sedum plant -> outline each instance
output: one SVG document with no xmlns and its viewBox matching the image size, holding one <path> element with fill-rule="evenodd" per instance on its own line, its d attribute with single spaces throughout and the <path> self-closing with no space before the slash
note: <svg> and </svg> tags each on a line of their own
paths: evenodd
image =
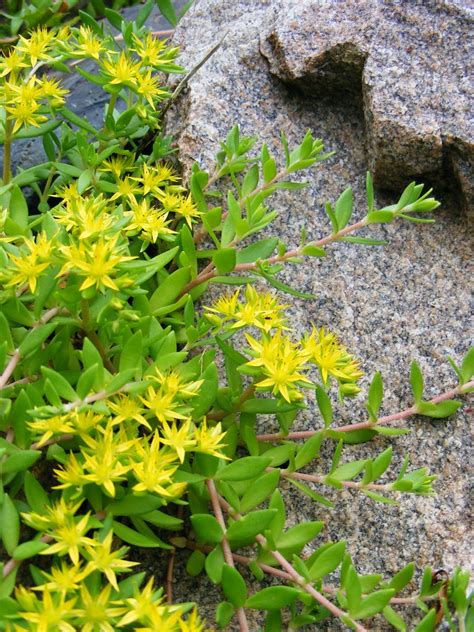
<svg viewBox="0 0 474 632">
<path fill-rule="evenodd" d="M 195 603 L 174 603 L 172 578 L 177 549 L 189 550 L 186 567 L 191 575 L 205 574 L 224 594 L 215 614 L 216 626 L 250 630 L 249 611 L 261 611 L 262 630 L 301 629 L 333 616 L 359 632 L 380 626 L 380 615 L 397 630 L 407 630 L 403 617 L 407 606 L 420 609 L 417 632 L 433 631 L 443 618 L 451 630 L 467 630 L 470 622 L 467 572 L 457 568 L 449 577 L 425 568 L 419 589 L 413 588 L 414 564 L 405 565 L 393 578 L 360 574 L 344 541 L 327 541 L 321 520 L 287 527 L 282 483 L 330 510 L 332 504 L 314 485 L 364 494 L 375 502 L 392 503 L 402 494 L 432 494 L 435 476 L 405 460 L 398 472 L 391 471 L 392 447 L 362 460 L 348 460 L 343 446 L 410 432 L 398 423 L 416 414 L 445 419 L 460 407 L 459 397 L 473 390 L 474 354 L 472 350 L 454 367 L 458 385 L 428 401 L 423 398 L 423 376 L 415 361 L 409 373 L 414 398 L 405 410 L 382 417 L 383 385 L 379 372 L 374 375 L 366 396 L 367 421 L 338 425 L 336 402 L 360 393 L 361 366 L 334 333 L 315 324 L 301 339 L 291 327 L 283 294 L 305 295 L 277 278 L 283 267 L 326 255 L 328 246 L 343 240 L 373 246 L 383 243 L 363 235 L 365 226 L 399 220 L 420 221 L 439 204 L 420 184 L 410 183 L 394 206 L 376 208 L 371 177 L 367 175 L 367 213 L 354 224 L 351 188 L 327 205 L 328 235 L 314 240 L 302 233 L 299 247 L 289 250 L 278 238 L 261 235 L 277 215 L 268 200 L 279 189 L 297 190 L 306 185 L 293 177 L 327 159 L 322 143 L 308 132 L 300 144 L 291 149 L 282 133 L 282 159 L 275 159 L 265 146 L 255 153 L 255 138 L 240 137 L 238 126 L 230 131 L 209 171 L 195 164 L 187 187 L 173 163 L 172 144 L 161 132 L 161 115 L 172 99 L 163 75 L 183 71 L 176 63 L 177 50 L 145 31 L 146 6 L 135 23 L 124 23 L 118 13 L 107 14 L 121 34 L 115 36 L 84 12 L 81 26 L 50 30 L 40 27 L 18 41 L 0 60 L 3 170 L 0 192 L 0 421 L 2 578 L 0 585 L 0 629 L 54 631 L 170 630 L 196 632 L 207 628 Z M 101 127 L 97 128 L 67 107 L 67 89 L 51 71 L 78 72 L 109 95 Z M 18 139 L 41 136 L 46 161 L 13 174 L 10 157 Z M 169 566 L 163 586 L 138 566 L 148 548 Z M 314 405 L 314 430 L 293 430 L 299 411 Z M 210 283 L 236 286 L 211 302 L 203 296 Z M 317 461 L 323 444 L 332 445 L 333 459 L 327 470 Z M 245 566 L 256 580 L 247 587 Z M 25 186 L 37 195 L 26 202 Z M 318 543 L 309 556 L 307 544 Z"/>
</svg>

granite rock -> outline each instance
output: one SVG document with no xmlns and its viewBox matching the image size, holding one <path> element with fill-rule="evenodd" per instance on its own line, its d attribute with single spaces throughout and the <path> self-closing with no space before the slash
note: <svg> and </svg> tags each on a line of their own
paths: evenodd
<svg viewBox="0 0 474 632">
<path fill-rule="evenodd" d="M 459 3 L 435 0 L 394 2 L 390 0 L 343 0 L 332 2 L 283 0 L 275 5 L 274 19 L 269 32 L 262 34 L 261 50 L 269 62 L 271 72 L 284 81 L 317 95 L 322 91 L 332 91 L 341 99 L 362 98 L 368 146 L 368 164 L 377 182 L 389 188 L 397 188 L 413 177 L 455 178 L 464 198 L 464 204 L 472 207 L 474 139 L 474 119 L 472 115 L 473 89 L 471 81 L 474 61 L 471 34 L 474 22 L 474 12 Z"/>
<path fill-rule="evenodd" d="M 312 3 L 269 0 L 197 0 L 178 28 L 173 41 L 182 48 L 181 63 L 191 69 L 227 31 L 222 46 L 191 80 L 187 90 L 168 115 L 167 130 L 177 135 L 178 155 L 186 176 L 194 160 L 210 169 L 220 141 L 235 123 L 239 123 L 243 134 L 256 134 L 276 154 L 282 155 L 278 139 L 282 129 L 292 144 L 299 142 L 308 128 L 337 154 L 309 174 L 310 185 L 305 191 L 280 193 L 272 202 L 280 217 L 266 233 L 277 235 L 291 247 L 296 245 L 303 224 L 311 238 L 327 234 L 328 228 L 323 209 L 325 200 L 335 200 L 347 186 L 353 185 L 357 219 L 364 214 L 363 183 L 367 167 L 372 164 L 372 137 L 368 127 L 362 98 L 341 98 L 337 91 L 304 90 L 305 78 L 295 84 L 276 76 L 277 65 L 283 75 L 283 65 L 274 58 L 269 71 L 269 36 L 292 15 L 298 15 Z M 445 356 L 459 360 L 472 342 L 472 296 L 467 280 L 472 269 L 472 234 L 455 195 L 441 187 L 437 179 L 434 193 L 443 200 L 435 224 L 426 226 L 400 223 L 374 228 L 367 234 L 388 239 L 388 246 L 379 249 L 339 243 L 324 260 L 311 260 L 307 265 L 288 267 L 281 274 L 282 280 L 316 296 L 312 301 L 283 297 L 292 303 L 291 322 L 300 335 L 313 323 L 333 329 L 360 359 L 367 374 L 365 387 L 374 371 L 380 368 L 385 384 L 384 415 L 410 406 L 408 370 L 411 359 L 417 358 L 426 376 L 426 398 L 455 384 Z M 388 576 L 413 559 L 419 569 L 425 565 L 451 570 L 457 563 L 470 567 L 468 503 L 470 487 L 465 473 L 471 446 L 468 406 L 449 421 L 436 422 L 418 418 L 407 423 L 413 433 L 393 440 L 394 460 L 391 476 L 407 454 L 414 468 L 425 467 L 440 474 L 436 497 L 404 496 L 398 506 L 382 506 L 351 493 L 331 493 L 336 507 L 330 511 L 291 490 L 285 490 L 290 524 L 324 518 L 329 527 L 314 546 L 330 539 L 344 538 L 360 572 L 380 572 Z M 360 73 L 362 38 L 331 53 L 324 82 L 340 82 L 350 90 Z M 193 593 L 211 619 L 219 595 L 204 578 L 188 578 L 180 574 L 174 592 L 181 600 Z M 382 437 L 369 444 L 348 448 L 347 459 L 374 456 L 387 447 L 388 441 Z M 365 418 L 362 399 L 338 407 L 341 423 Z M 297 420 L 297 430 L 320 427 L 313 403 Z M 330 465 L 329 451 L 308 471 L 325 472 Z M 377 204 L 393 204 L 397 195 L 377 190 Z M 344 628 L 332 621 L 307 629 L 336 631 Z M 460 180 L 469 176 L 461 156 L 456 162 Z M 415 612 L 404 612 L 410 630 L 414 627 Z M 287 31 L 297 33 L 303 19 L 298 17 Z M 368 628 L 375 630 L 390 629 L 377 619 Z M 347 3 L 318 2 L 324 10 Z M 424 128 L 412 128 L 413 140 L 425 134 Z M 336 70 L 341 64 L 346 66 L 347 74 L 338 78 Z M 251 630 L 258 629 L 258 622 L 252 620 Z M 404 137 L 410 152 L 409 137 Z"/>
</svg>

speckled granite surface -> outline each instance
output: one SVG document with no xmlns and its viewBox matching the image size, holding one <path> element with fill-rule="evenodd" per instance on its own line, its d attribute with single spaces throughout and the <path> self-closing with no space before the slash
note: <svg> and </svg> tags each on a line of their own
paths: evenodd
<svg viewBox="0 0 474 632">
<path fill-rule="evenodd" d="M 380 368 L 385 382 L 384 413 L 395 412 L 411 404 L 407 370 L 412 357 L 418 360 L 425 374 L 427 398 L 455 384 L 446 360 L 447 354 L 459 360 L 472 341 L 472 235 L 457 197 L 448 190 L 435 189 L 443 202 L 434 225 L 395 224 L 371 229 L 371 235 L 387 238 L 389 245 L 378 249 L 341 243 L 331 249 L 331 256 L 285 271 L 281 279 L 317 296 L 313 301 L 292 300 L 293 325 L 302 333 L 312 322 L 331 327 L 360 359 L 368 376 Z M 218 150 L 218 143 L 234 123 L 239 123 L 244 134 L 256 134 L 273 149 L 277 147 L 279 132 L 283 129 L 293 144 L 301 139 L 307 127 L 325 140 L 327 148 L 338 153 L 311 173 L 311 185 L 306 191 L 281 194 L 273 203 L 281 215 L 271 230 L 294 246 L 304 224 L 310 236 L 323 236 L 329 230 L 322 210 L 325 200 L 335 200 L 343 189 L 352 184 L 360 217 L 364 207 L 363 180 L 371 155 L 371 137 L 367 135 L 362 99 L 357 99 L 357 90 L 325 98 L 315 94 L 307 95 L 275 78 L 259 48 L 275 25 L 275 13 L 282 22 L 289 20 L 290 8 L 312 3 L 286 3 L 286 14 L 275 0 L 226 2 L 215 0 L 198 0 L 178 29 L 174 41 L 182 47 L 182 63 L 190 69 L 227 30 L 228 34 L 221 48 L 192 80 L 189 88 L 167 120 L 169 129 L 178 133 L 179 156 L 186 170 L 194 159 L 206 164 Z M 471 566 L 469 528 L 469 466 L 472 413 L 467 406 L 449 421 L 410 420 L 411 434 L 394 440 L 394 470 L 407 453 L 414 468 L 425 466 L 440 475 L 435 498 L 404 497 L 399 506 L 381 506 L 353 493 L 331 494 L 337 505 L 332 512 L 294 493 L 287 496 L 291 522 L 319 519 L 328 520 L 327 538 L 345 538 L 360 572 L 378 571 L 389 575 L 408 562 L 451 569 L 457 564 Z M 210 584 L 203 578 L 192 579 L 179 576 L 176 586 L 177 596 L 188 598 L 191 593 L 212 612 L 215 601 Z M 348 458 L 379 454 L 389 443 L 381 437 L 369 445 L 348 448 Z M 352 412 L 350 403 L 340 409 L 341 423 L 364 418 L 361 403 Z M 298 429 L 314 428 L 317 423 L 311 407 L 297 422 Z M 378 204 L 392 203 L 396 196 L 378 191 Z M 326 472 L 329 455 L 325 454 L 313 471 Z M 342 630 L 332 621 L 313 630 Z M 371 630 L 390 629 L 376 620 Z M 317 3 L 325 8 L 332 3 Z"/>
</svg>

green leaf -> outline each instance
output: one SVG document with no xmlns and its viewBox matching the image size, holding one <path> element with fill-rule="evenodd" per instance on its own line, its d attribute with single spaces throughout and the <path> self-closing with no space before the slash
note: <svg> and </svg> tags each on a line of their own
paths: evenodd
<svg viewBox="0 0 474 632">
<path fill-rule="evenodd" d="M 232 604 L 235 608 L 239 608 L 243 606 L 247 598 L 247 589 L 245 581 L 236 569 L 226 564 L 223 565 L 221 584 L 222 582 L 222 588 L 225 596 Z"/>
<path fill-rule="evenodd" d="M 409 584 L 413 577 L 415 567 L 413 562 L 407 565 L 402 569 L 393 577 L 389 583 L 388 587 L 395 590 L 396 592 L 400 592 L 405 586 Z"/>
<path fill-rule="evenodd" d="M 340 196 L 336 202 L 335 207 L 335 218 L 336 216 L 339 231 L 343 229 L 348 223 L 351 217 L 353 209 L 353 195 L 352 190 L 349 186 Z"/>
<path fill-rule="evenodd" d="M 216 609 L 216 613 L 215 618 L 217 624 L 220 629 L 226 628 L 229 624 L 235 612 L 233 605 L 228 602 L 224 601 L 220 602 Z"/>
<path fill-rule="evenodd" d="M 406 625 L 401 616 L 393 610 L 390 606 L 386 606 L 382 611 L 384 616 L 388 623 L 394 627 L 394 628 L 400 632 L 406 632 Z"/>
<path fill-rule="evenodd" d="M 368 397 L 368 402 L 367 409 L 369 413 L 370 419 L 373 423 L 377 421 L 378 415 L 383 398 L 383 383 L 382 378 L 380 372 L 376 372 L 372 380 L 371 384 L 369 388 Z"/>
<path fill-rule="evenodd" d="M 204 553 L 198 550 L 194 550 L 191 554 L 188 559 L 186 566 L 186 570 L 188 574 L 194 577 L 200 574 L 204 568 L 205 562 L 206 557 Z"/>
<path fill-rule="evenodd" d="M 370 617 L 382 611 L 388 604 L 395 591 L 391 589 L 387 589 L 374 592 L 363 599 L 362 600 L 358 609 L 353 615 L 355 619 L 361 619 Z"/>
<path fill-rule="evenodd" d="M 325 427 L 328 428 L 332 424 L 333 416 L 333 411 L 331 402 L 329 397 L 326 392 L 319 384 L 316 388 L 316 393 L 317 403 L 325 424 Z"/>
<path fill-rule="evenodd" d="M 22 231 L 26 230 L 28 223 L 28 207 L 22 191 L 18 185 L 13 185 L 10 192 L 9 211 L 9 216 L 18 226 Z"/>
<path fill-rule="evenodd" d="M 213 255 L 213 262 L 217 269 L 220 274 L 227 274 L 234 270 L 236 263 L 236 248 L 222 248 Z"/>
<path fill-rule="evenodd" d="M 215 584 L 220 583 L 222 575 L 222 571 L 225 560 L 222 548 L 220 545 L 218 545 L 207 555 L 205 563 L 205 569 L 207 574 L 211 581 Z"/>
<path fill-rule="evenodd" d="M 20 354 L 23 358 L 31 352 L 38 350 L 43 342 L 49 337 L 56 327 L 56 323 L 47 323 L 29 331 L 21 343 L 19 349 Z"/>
<path fill-rule="evenodd" d="M 267 414 L 275 414 L 295 410 L 295 406 L 279 400 L 267 398 L 253 398 L 245 401 L 239 410 L 246 413 Z"/>
<path fill-rule="evenodd" d="M 348 605 L 348 610 L 351 615 L 357 611 L 360 606 L 362 594 L 362 587 L 357 573 L 351 563 L 348 569 L 345 577 L 344 584 Z"/>
<path fill-rule="evenodd" d="M 191 277 L 190 266 L 178 269 L 168 276 L 158 287 L 152 295 L 150 299 L 150 307 L 153 312 L 162 307 L 172 304 L 177 298 L 190 280 Z"/>
<path fill-rule="evenodd" d="M 243 180 L 241 194 L 243 198 L 247 197 L 254 191 L 258 184 L 259 178 L 259 169 L 257 164 L 254 164 L 249 170 L 246 174 Z"/>
<path fill-rule="evenodd" d="M 333 503 L 324 497 L 318 494 L 305 484 L 299 481 L 291 479 L 287 479 L 291 484 L 296 487 L 302 492 L 317 502 L 329 508 L 333 508 Z"/>
<path fill-rule="evenodd" d="M 220 543 L 224 537 L 224 533 L 219 523 L 215 517 L 208 514 L 195 514 L 191 516 L 191 523 L 199 541 L 213 543 Z"/>
<path fill-rule="evenodd" d="M 40 370 L 44 377 L 49 379 L 53 385 L 60 397 L 68 401 L 72 402 L 78 400 L 78 396 L 67 380 L 59 373 L 48 367 L 42 366 Z"/>
<path fill-rule="evenodd" d="M 292 605 L 297 598 L 300 592 L 298 589 L 286 586 L 274 586 L 267 588 L 265 588 L 248 598 L 245 603 L 245 607 L 248 608 L 264 610 L 278 610 L 284 607 Z"/>
<path fill-rule="evenodd" d="M 246 513 L 263 502 L 273 493 L 279 482 L 280 476 L 280 471 L 278 470 L 266 473 L 258 478 L 257 484 L 249 486 L 242 497 L 240 505 L 240 510 L 244 513 Z"/>
<path fill-rule="evenodd" d="M 346 544 L 345 541 L 340 541 L 325 548 L 320 554 L 316 556 L 309 570 L 310 575 L 313 581 L 319 580 L 336 569 L 341 563 L 345 553 Z"/>
<path fill-rule="evenodd" d="M 366 195 L 367 201 L 368 213 L 371 213 L 374 209 L 374 195 L 373 182 L 371 174 L 368 170 L 366 176 Z"/>
<path fill-rule="evenodd" d="M 12 557 L 16 560 L 24 560 L 35 556 L 45 549 L 50 545 L 38 540 L 33 540 L 31 541 L 25 542 L 17 546 L 14 551 Z"/>
<path fill-rule="evenodd" d="M 367 224 L 382 223 L 380 224 L 392 222 L 395 216 L 393 211 L 379 210 L 380 211 L 375 211 L 368 213 L 367 218 Z"/>
<path fill-rule="evenodd" d="M 236 259 L 236 264 L 247 263 L 252 263 L 260 259 L 266 259 L 271 256 L 278 244 L 278 238 L 269 238 L 257 242 L 248 246 L 237 252 Z"/>
<path fill-rule="evenodd" d="M 43 514 L 47 505 L 49 504 L 49 498 L 45 491 L 37 479 L 31 472 L 26 472 L 24 476 L 24 491 L 28 504 L 32 511 Z"/>
<path fill-rule="evenodd" d="M 414 632 L 432 632 L 435 630 L 436 622 L 436 611 L 433 607 L 424 618 L 419 623 L 414 630 Z"/>
<path fill-rule="evenodd" d="M 386 470 L 389 466 L 391 462 L 393 451 L 392 447 L 390 445 L 386 450 L 381 453 L 377 458 L 372 461 L 372 467 L 373 479 L 371 480 L 376 480 L 381 477 Z"/>
<path fill-rule="evenodd" d="M 266 273 L 260 266 L 259 270 L 259 274 L 268 281 L 268 283 L 277 289 L 281 291 L 289 294 L 296 297 L 306 299 L 313 299 L 316 297 L 314 295 L 296 290 L 275 278 L 273 275 Z"/>
<path fill-rule="evenodd" d="M 309 463 L 319 455 L 320 449 L 324 438 L 322 433 L 317 433 L 309 438 L 298 450 L 295 457 L 295 461 L 294 466 L 297 471 Z"/>
<path fill-rule="evenodd" d="M 357 460 L 352 462 L 346 463 L 332 471 L 330 475 L 330 478 L 337 481 L 348 481 L 352 479 L 364 469 L 368 460 Z"/>
<path fill-rule="evenodd" d="M 447 400 L 436 404 L 429 402 L 420 401 L 417 405 L 417 414 L 433 418 L 445 418 L 455 413 L 461 405 L 461 402 L 453 400 Z"/>
<path fill-rule="evenodd" d="M 29 469 L 41 456 L 41 451 L 35 450 L 22 450 L 22 451 L 12 454 L 0 465 L 0 472 L 3 474 L 15 473 Z"/>
<path fill-rule="evenodd" d="M 212 362 L 201 375 L 203 382 L 196 396 L 191 401 L 193 405 L 193 418 L 198 419 L 207 413 L 208 411 L 214 403 L 218 392 L 218 375 L 216 365 Z"/>
<path fill-rule="evenodd" d="M 137 496 L 131 492 L 119 500 L 111 503 L 107 507 L 108 512 L 115 516 L 128 516 L 145 514 L 154 510 L 161 506 L 162 502 L 159 497 L 151 494 Z"/>
<path fill-rule="evenodd" d="M 424 383 L 422 373 L 418 364 L 415 360 L 411 363 L 410 372 L 410 381 L 415 402 L 417 405 L 421 402 L 423 395 Z"/>
<path fill-rule="evenodd" d="M 474 347 L 471 347 L 464 357 L 462 362 L 460 371 L 461 375 L 461 383 L 464 384 L 470 381 L 470 380 L 474 374 Z"/>
<path fill-rule="evenodd" d="M 131 370 L 134 370 L 134 375 L 135 379 L 140 379 L 142 371 L 142 360 L 143 338 L 142 330 L 138 330 L 127 340 L 123 346 L 122 351 L 120 355 L 119 372 Z"/>
<path fill-rule="evenodd" d="M 173 6 L 172 0 L 156 0 L 156 4 L 160 11 L 163 16 L 173 27 L 177 26 L 178 20 L 175 10 Z"/>
<path fill-rule="evenodd" d="M 321 257 L 327 256 L 327 252 L 322 248 L 315 246 L 311 244 L 307 244 L 309 245 L 304 246 L 302 250 L 302 254 L 306 256 Z"/>
<path fill-rule="evenodd" d="M 340 241 L 356 244 L 372 246 L 380 246 L 387 245 L 388 242 L 385 240 L 376 239 L 360 237 L 352 236 L 345 236 L 340 239 Z"/>
<path fill-rule="evenodd" d="M 173 547 L 164 542 L 156 536 L 152 537 L 144 535 L 116 521 L 112 521 L 113 529 L 115 535 L 128 544 L 142 548 L 159 548 L 172 549 Z"/>
<path fill-rule="evenodd" d="M 20 518 L 17 510 L 9 495 L 6 492 L 3 497 L 3 502 L 1 512 L 1 534 L 4 547 L 9 556 L 12 556 L 18 544 L 20 533 Z"/>
<path fill-rule="evenodd" d="M 321 531 L 324 527 L 324 522 L 320 521 L 309 521 L 293 526 L 281 535 L 276 542 L 276 548 L 286 557 L 290 557 L 294 554 L 298 554 L 304 546 L 313 540 Z"/>
<path fill-rule="evenodd" d="M 96 383 L 98 375 L 101 371 L 98 364 L 94 364 L 82 372 L 77 383 L 76 387 L 76 391 L 80 399 L 84 399 L 91 391 L 93 387 Z"/>
<path fill-rule="evenodd" d="M 386 436 L 400 436 L 406 434 L 410 434 L 411 430 L 407 428 L 391 428 L 383 426 L 374 426 L 374 431 L 379 434 Z"/>
<path fill-rule="evenodd" d="M 217 472 L 215 479 L 225 481 L 239 481 L 253 479 L 265 470 L 271 463 L 271 459 L 263 456 L 258 456 L 254 457 L 251 456 L 247 457 L 243 457 L 225 466 Z"/>
<path fill-rule="evenodd" d="M 229 542 L 236 546 L 245 546 L 254 542 L 256 535 L 265 531 L 271 523 L 276 512 L 275 510 L 266 509 L 252 512 L 240 519 L 232 523 L 227 529 L 226 536 Z"/>
</svg>

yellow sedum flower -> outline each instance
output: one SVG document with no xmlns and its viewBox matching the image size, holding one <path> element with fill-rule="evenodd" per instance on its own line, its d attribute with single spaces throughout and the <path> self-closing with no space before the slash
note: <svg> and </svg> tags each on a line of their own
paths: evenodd
<svg viewBox="0 0 474 632">
<path fill-rule="evenodd" d="M 131 206 L 131 210 L 126 212 L 125 216 L 130 218 L 131 220 L 127 227 L 127 231 L 139 231 L 142 240 L 154 243 L 160 238 L 168 238 L 176 232 L 169 227 L 170 221 L 168 218 L 168 214 L 154 207 L 151 207 L 148 199 L 142 199 L 141 202 L 132 201 Z"/>
<path fill-rule="evenodd" d="M 33 588 L 36 591 L 43 591 L 47 590 L 51 592 L 67 593 L 75 591 L 79 589 L 83 580 L 86 576 L 83 569 L 80 564 L 78 565 L 71 566 L 62 561 L 60 566 L 53 566 L 50 573 L 45 571 L 41 571 L 47 582 Z"/>
<path fill-rule="evenodd" d="M 44 27 L 38 27 L 36 30 L 32 31 L 29 37 L 20 36 L 19 41 L 16 47 L 18 51 L 28 57 L 29 57 L 30 65 L 35 66 L 40 61 L 51 61 L 52 57 L 50 53 L 52 45 L 55 37 L 55 32 Z"/>
<path fill-rule="evenodd" d="M 112 552 L 113 532 L 109 531 L 107 535 L 102 542 L 95 540 L 86 546 L 84 556 L 87 561 L 85 572 L 90 573 L 96 571 L 103 573 L 113 588 L 118 591 L 118 585 L 116 575 L 118 573 L 127 573 L 131 567 L 138 565 L 139 563 L 122 559 L 128 551 L 128 547 L 122 547 Z"/>
<path fill-rule="evenodd" d="M 71 54 L 74 56 L 87 57 L 99 60 L 100 55 L 105 49 L 100 38 L 95 35 L 90 27 L 86 26 L 80 26 L 78 30 L 75 33 L 76 42 L 71 46 Z"/>
<path fill-rule="evenodd" d="M 151 492 L 156 493 L 166 498 L 175 498 L 181 496 L 184 492 L 186 487 L 186 483 L 173 483 L 173 476 L 179 466 L 176 460 L 176 455 L 168 450 L 160 448 L 160 437 L 156 430 L 151 442 L 147 443 L 142 442 L 138 443 L 135 457 L 136 461 L 132 466 L 133 474 L 138 483 L 132 489 L 137 492 Z"/>
<path fill-rule="evenodd" d="M 81 632 L 95 632 L 98 630 L 101 632 L 114 632 L 113 617 L 115 616 L 117 609 L 112 603 L 110 599 L 112 588 L 111 584 L 104 587 L 98 594 L 95 592 L 91 593 L 88 587 L 83 583 L 80 589 L 80 603 L 75 611 L 75 624 L 80 627 Z"/>
<path fill-rule="evenodd" d="M 222 459 L 228 459 L 228 457 L 224 455 L 222 451 L 227 445 L 221 442 L 225 436 L 226 432 L 221 432 L 222 428 L 220 423 L 208 428 L 206 418 L 204 418 L 200 424 L 194 429 L 194 436 L 197 445 L 194 451 L 216 456 Z"/>
<path fill-rule="evenodd" d="M 296 345 L 286 336 L 285 337 L 279 329 L 273 336 L 264 335 L 260 342 L 246 333 L 246 338 L 249 345 L 254 359 L 246 363 L 243 368 L 248 367 L 257 367 L 264 378 L 256 384 L 257 389 L 271 392 L 275 395 L 279 395 L 289 402 L 300 400 L 303 396 L 298 387 L 312 384 L 310 380 L 301 372 L 307 368 L 307 356 L 300 347 Z"/>
<path fill-rule="evenodd" d="M 140 63 L 132 60 L 125 51 L 122 51 L 118 59 L 110 54 L 107 59 L 100 61 L 103 70 L 110 78 L 109 84 L 113 85 L 126 85 L 133 88 L 137 86 L 137 78 L 140 67 Z"/>
<path fill-rule="evenodd" d="M 85 535 L 90 529 L 89 522 L 90 516 L 90 512 L 77 521 L 71 517 L 67 517 L 63 525 L 57 527 L 50 535 L 56 542 L 40 553 L 43 555 L 48 555 L 57 554 L 61 556 L 68 555 L 75 566 L 79 564 L 79 553 L 83 551 L 84 546 L 94 544 L 93 540 Z"/>
<path fill-rule="evenodd" d="M 363 372 L 360 370 L 358 362 L 348 353 L 344 346 L 339 343 L 336 337 L 333 333 L 313 327 L 311 334 L 303 338 L 302 345 L 309 360 L 319 368 L 323 383 L 326 384 L 330 375 L 341 383 L 355 383 L 363 376 Z"/>
<path fill-rule="evenodd" d="M 196 441 L 192 434 L 191 422 L 189 419 L 178 428 L 175 422 L 171 426 L 165 422 L 162 423 L 160 430 L 160 442 L 169 446 L 172 450 L 176 452 L 180 462 L 183 463 L 187 451 L 191 451 L 196 445 Z"/>
<path fill-rule="evenodd" d="M 70 271 L 86 278 L 78 289 L 83 290 L 91 287 L 104 291 L 106 287 L 116 291 L 120 290 L 117 283 L 130 285 L 131 281 L 125 277 L 113 279 L 112 275 L 118 274 L 117 267 L 124 262 L 134 259 L 135 257 L 116 254 L 120 249 L 117 243 L 120 236 L 106 240 L 102 238 L 91 244 L 80 243 L 79 245 L 74 244 L 60 247 L 61 254 L 66 261 L 57 276 L 62 276 Z"/>
<path fill-rule="evenodd" d="M 32 626 L 30 629 L 36 632 L 75 632 L 76 628 L 67 621 L 73 618 L 75 613 L 74 608 L 76 602 L 76 598 L 67 599 L 65 593 L 52 593 L 48 590 L 44 590 L 39 597 L 31 591 L 21 586 L 15 592 L 15 596 L 19 606 L 18 616 L 24 621 L 28 623 Z M 24 627 L 18 627 L 19 631 Z"/>
</svg>

